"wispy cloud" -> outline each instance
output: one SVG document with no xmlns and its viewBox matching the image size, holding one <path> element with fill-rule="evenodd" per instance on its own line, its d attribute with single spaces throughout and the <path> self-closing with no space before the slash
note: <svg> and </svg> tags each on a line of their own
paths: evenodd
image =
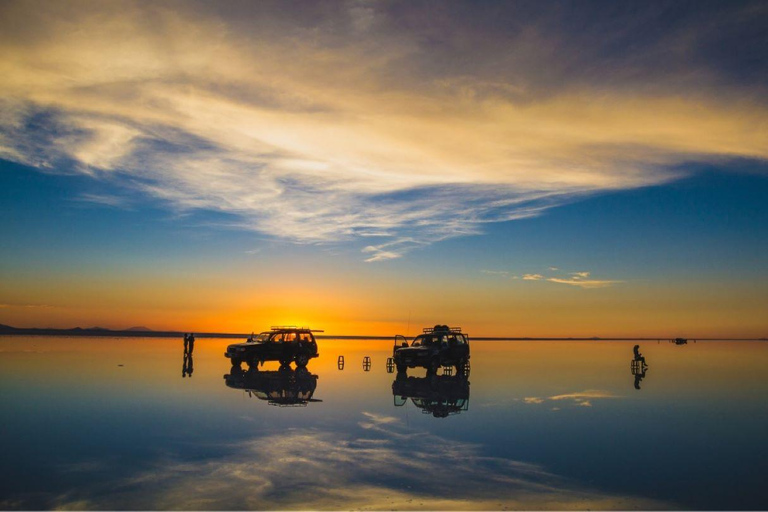
<svg viewBox="0 0 768 512">
<path fill-rule="evenodd" d="M 609 392 L 600 390 L 587 390 L 585 391 L 577 392 L 557 395 L 548 397 L 551 400 L 565 400 L 572 399 L 570 400 L 591 399 L 618 398 L 619 396 Z"/>
<path fill-rule="evenodd" d="M 592 401 L 598 399 L 602 399 L 619 398 L 620 396 L 606 391 L 598 390 L 588 390 L 584 391 L 556 395 L 544 398 L 536 397 L 527 397 L 522 400 L 527 404 L 541 404 L 547 401 L 572 401 L 575 406 L 586 407 L 592 407 Z M 552 410 L 559 410 L 559 407 L 553 407 Z"/>
<path fill-rule="evenodd" d="M 524 274 L 523 276 L 523 280 L 534 280 L 532 281 L 540 280 L 544 279 L 544 276 L 540 274 Z"/>
<path fill-rule="evenodd" d="M 483 269 L 481 272 L 482 273 L 490 275 L 506 277 L 510 277 L 510 273 L 508 271 L 490 270 Z"/>
<path fill-rule="evenodd" d="M 603 51 L 584 37 L 576 52 L 560 33 L 542 37 L 552 21 L 498 33 L 494 43 L 481 29 L 474 32 L 447 6 L 439 24 L 418 22 L 426 15 L 416 5 L 398 13 L 385 3 L 354 3 L 314 9 L 311 23 L 295 10 L 276 11 L 256 6 L 251 17 L 222 10 L 218 13 L 174 3 L 77 3 L 64 10 L 52 3 L 4 2 L 0 25 L 1 156 L 51 171 L 79 172 L 159 199 L 178 211 L 203 210 L 231 214 L 233 226 L 302 243 L 354 240 L 377 235 L 383 241 L 363 248 L 368 261 L 392 260 L 426 243 L 482 232 L 486 223 L 527 218 L 585 195 L 661 183 L 680 177 L 682 163 L 723 158 L 768 158 L 765 105 L 717 88 L 723 82 L 711 77 L 706 93 L 688 94 L 682 60 L 674 77 L 654 66 L 637 70 L 643 59 L 623 59 L 625 68 L 610 67 L 611 82 L 600 75 Z M 648 83 L 617 83 L 626 76 L 643 76 Z M 592 83 L 574 68 L 596 71 Z M 563 67 L 567 54 L 584 66 Z M 657 55 L 656 44 L 643 48 L 647 55 Z"/>
<path fill-rule="evenodd" d="M 0 308 L 20 308 L 39 309 L 37 308 L 43 309 L 52 308 L 55 306 L 47 304 L 29 303 L 0 303 Z"/>
<path fill-rule="evenodd" d="M 108 206 L 118 208 L 123 208 L 129 205 L 125 198 L 113 195 L 101 194 L 83 193 L 75 199 L 82 202 L 97 204 L 103 206 Z"/>
<path fill-rule="evenodd" d="M 547 278 L 547 281 L 560 284 L 565 284 L 585 288 L 602 288 L 624 282 L 619 280 L 590 280 L 577 277 L 572 277 L 570 278 Z"/>
</svg>

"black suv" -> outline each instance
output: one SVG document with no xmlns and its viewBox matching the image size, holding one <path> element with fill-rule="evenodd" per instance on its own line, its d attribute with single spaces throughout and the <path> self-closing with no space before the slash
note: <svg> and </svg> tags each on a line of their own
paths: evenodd
<svg viewBox="0 0 768 512">
<path fill-rule="evenodd" d="M 398 372 L 405 372 L 407 368 L 422 367 L 426 368 L 430 374 L 435 374 L 440 366 L 455 366 L 457 376 L 465 373 L 469 363 L 470 356 L 468 336 L 461 332 L 461 328 L 456 327 L 450 328 L 446 325 L 436 325 L 435 327 L 423 329 L 423 334 L 417 336 L 409 347 L 405 337 L 399 335 L 395 336 L 395 345 L 393 349 L 393 359 Z"/>
<path fill-rule="evenodd" d="M 291 362 L 295 361 L 297 367 L 301 368 L 306 366 L 311 358 L 319 357 L 317 345 L 313 332 L 324 332 L 303 327 L 301 328 L 290 327 L 272 327 L 271 331 L 263 332 L 256 336 L 251 335 L 246 342 L 229 345 L 225 354 L 231 361 L 233 366 L 238 367 L 245 361 L 251 369 L 257 369 L 258 365 L 268 361 L 279 361 L 282 366 L 288 366 Z"/>
</svg>

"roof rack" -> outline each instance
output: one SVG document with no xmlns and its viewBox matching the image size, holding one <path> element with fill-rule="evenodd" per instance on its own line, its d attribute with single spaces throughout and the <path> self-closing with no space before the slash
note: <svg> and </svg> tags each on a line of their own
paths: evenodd
<svg viewBox="0 0 768 512">
<path fill-rule="evenodd" d="M 434 326 L 436 327 L 423 328 L 423 334 L 430 334 L 436 332 L 445 332 L 458 333 L 462 333 L 461 327 Z"/>
<path fill-rule="evenodd" d="M 288 330 L 296 330 L 314 332 L 324 332 L 324 330 L 320 330 L 312 329 L 309 327 L 300 327 L 293 325 L 286 325 L 284 326 L 271 326 L 271 331 Z"/>
</svg>

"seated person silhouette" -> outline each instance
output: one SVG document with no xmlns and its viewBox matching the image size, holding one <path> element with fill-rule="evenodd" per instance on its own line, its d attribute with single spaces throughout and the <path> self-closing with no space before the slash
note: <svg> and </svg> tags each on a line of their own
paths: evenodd
<svg viewBox="0 0 768 512">
<path fill-rule="evenodd" d="M 639 345 L 635 345 L 633 349 L 634 355 L 634 360 L 642 362 L 642 366 L 647 366 L 645 359 L 639 351 Z"/>
</svg>

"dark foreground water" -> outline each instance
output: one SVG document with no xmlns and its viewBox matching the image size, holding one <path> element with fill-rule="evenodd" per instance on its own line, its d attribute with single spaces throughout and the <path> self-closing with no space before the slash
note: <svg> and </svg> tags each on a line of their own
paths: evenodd
<svg viewBox="0 0 768 512">
<path fill-rule="evenodd" d="M 320 340 L 321 357 L 310 362 L 309 374 L 279 373 L 276 362 L 257 375 L 231 373 L 223 352 L 231 340 L 199 339 L 193 355 L 193 375 L 184 377 L 182 340 L 158 339 L 0 337 L 1 461 L 0 508 L 155 509 L 503 509 L 507 508 L 604 509 L 768 509 L 768 344 L 757 342 L 702 342 L 680 346 L 655 342 L 639 344 L 649 366 L 644 377 L 632 374 L 633 342 L 473 342 L 470 378 L 444 377 L 426 378 L 424 371 L 409 371 L 410 378 L 398 380 L 385 369 L 391 342 Z M 345 355 L 344 370 L 337 369 L 338 355 Z M 370 371 L 364 371 L 363 357 L 371 357 Z"/>
</svg>

